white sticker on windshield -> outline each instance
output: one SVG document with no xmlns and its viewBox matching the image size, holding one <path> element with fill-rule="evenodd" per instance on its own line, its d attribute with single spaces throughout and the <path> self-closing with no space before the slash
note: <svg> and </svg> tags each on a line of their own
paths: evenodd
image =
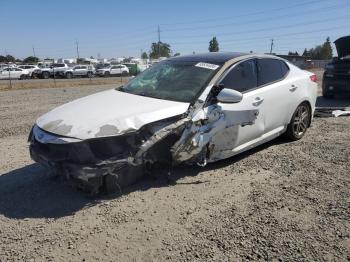
<svg viewBox="0 0 350 262">
<path fill-rule="evenodd" d="M 220 66 L 213 64 L 201 62 L 198 63 L 194 66 L 204 68 L 212 70 L 215 70 Z"/>
</svg>

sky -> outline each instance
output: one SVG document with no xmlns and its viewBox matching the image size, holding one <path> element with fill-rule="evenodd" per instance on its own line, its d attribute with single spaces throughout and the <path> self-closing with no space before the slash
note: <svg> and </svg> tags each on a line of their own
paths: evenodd
<svg viewBox="0 0 350 262">
<path fill-rule="evenodd" d="M 170 44 L 173 53 L 187 54 L 207 52 L 210 39 L 215 35 L 218 39 L 220 51 L 227 51 L 265 53 L 270 51 L 271 39 L 273 39 L 273 53 L 285 54 L 289 51 L 303 52 L 304 48 L 310 48 L 323 43 L 329 35 L 332 42 L 341 36 L 350 35 L 350 0 L 225 0 L 134 0 L 130 1 L 110 0 L 65 0 L 51 1 L 29 0 L 1 0 L 0 11 L 1 36 L 0 41 L 0 55 L 10 54 L 21 59 L 34 54 L 41 58 L 77 58 L 77 41 L 80 57 L 101 57 L 105 58 L 134 56 L 139 57 L 143 51 L 149 52 L 151 43 L 158 41 L 158 25 L 160 29 L 160 40 Z"/>
</svg>

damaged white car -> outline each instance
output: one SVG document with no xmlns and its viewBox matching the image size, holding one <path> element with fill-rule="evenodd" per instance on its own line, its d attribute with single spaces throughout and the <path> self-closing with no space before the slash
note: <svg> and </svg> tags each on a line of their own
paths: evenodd
<svg viewBox="0 0 350 262">
<path fill-rule="evenodd" d="M 199 164 L 203 166 L 207 163 L 230 157 L 275 138 L 284 133 L 293 140 L 301 139 L 310 125 L 315 107 L 317 89 L 316 76 L 293 65 L 289 62 L 275 56 L 235 53 L 210 53 L 206 54 L 176 57 L 161 62 L 151 67 L 122 87 L 94 94 L 63 105 L 40 117 L 32 129 L 29 139 L 32 159 L 50 168 L 55 174 L 64 176 L 77 182 L 92 193 L 98 193 L 102 187 L 111 193 L 133 183 L 154 167 L 160 165 L 172 166 L 181 163 Z"/>
</svg>

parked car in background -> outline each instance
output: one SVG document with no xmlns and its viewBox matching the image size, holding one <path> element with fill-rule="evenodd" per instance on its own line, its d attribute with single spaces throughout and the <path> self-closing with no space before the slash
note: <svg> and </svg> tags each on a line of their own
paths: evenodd
<svg viewBox="0 0 350 262">
<path fill-rule="evenodd" d="M 96 64 L 95 67 L 96 70 L 106 68 L 111 66 L 111 64 L 109 63 L 98 63 L 100 64 Z"/>
<path fill-rule="evenodd" d="M 41 69 L 36 65 L 19 65 L 18 68 L 24 69 L 28 71 L 29 73 L 29 77 L 33 77 L 32 78 L 36 77 L 35 72 L 35 70 Z"/>
<path fill-rule="evenodd" d="M 29 71 L 27 71 L 27 70 L 15 67 L 8 67 L 0 70 L 0 79 L 24 79 L 29 78 Z"/>
<path fill-rule="evenodd" d="M 208 163 L 228 158 L 262 144 L 284 134 L 292 140 L 301 139 L 307 131 L 313 116 L 317 95 L 317 80 L 314 74 L 300 69 L 289 62 L 276 56 L 238 53 L 216 53 L 210 53 L 175 57 L 159 62 L 121 87 L 94 94 L 65 104 L 40 117 L 35 123 L 29 136 L 31 157 L 35 161 L 56 171 L 55 174 L 81 182 L 81 186 L 95 194 L 103 185 L 108 192 L 114 192 L 133 183 L 145 173 L 152 172 L 152 166 L 165 167 L 182 163 L 204 165 Z"/>
<path fill-rule="evenodd" d="M 96 70 L 96 75 L 100 76 L 104 76 L 105 77 L 118 75 L 125 76 L 129 75 L 129 70 L 127 66 L 123 65 L 111 65 L 111 66 L 104 68 L 103 68 Z"/>
<path fill-rule="evenodd" d="M 334 95 L 347 93 L 350 94 L 350 36 L 346 36 L 338 39 L 334 42 L 336 46 L 338 57 L 333 59 L 333 61 L 325 66 L 325 71 L 323 75 L 322 93 L 324 97 L 328 98 L 332 98 Z"/>
<path fill-rule="evenodd" d="M 137 63 L 124 63 L 124 65 L 128 67 L 129 71 L 129 74 L 135 76 L 141 72 L 141 69 Z"/>
<path fill-rule="evenodd" d="M 95 72 L 95 68 L 91 65 L 77 65 L 73 67 L 68 69 L 64 72 L 65 77 L 69 79 L 75 77 L 89 77 L 89 78 L 93 77 Z"/>
<path fill-rule="evenodd" d="M 40 78 L 47 79 L 52 76 L 59 76 L 64 77 L 65 75 L 66 70 L 70 69 L 69 68 L 69 66 L 67 64 L 63 63 L 54 63 L 49 67 L 45 68 L 41 68 L 34 70 L 34 73 Z"/>
</svg>

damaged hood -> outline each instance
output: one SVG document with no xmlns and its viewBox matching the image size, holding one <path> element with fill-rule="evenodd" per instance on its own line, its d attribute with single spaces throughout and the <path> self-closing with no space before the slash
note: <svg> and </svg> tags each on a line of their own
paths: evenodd
<svg viewBox="0 0 350 262">
<path fill-rule="evenodd" d="M 345 36 L 340 38 L 335 41 L 334 42 L 335 45 L 337 50 L 338 56 L 340 58 L 350 55 L 350 36 Z"/>
<path fill-rule="evenodd" d="M 92 138 L 114 136 L 137 130 L 146 124 L 185 113 L 190 105 L 189 103 L 178 102 L 163 100 L 121 92 L 113 89 L 87 96 L 58 107 L 47 113 L 39 118 L 36 123 L 41 129 L 54 134 L 81 139 L 88 139 Z"/>
</svg>

